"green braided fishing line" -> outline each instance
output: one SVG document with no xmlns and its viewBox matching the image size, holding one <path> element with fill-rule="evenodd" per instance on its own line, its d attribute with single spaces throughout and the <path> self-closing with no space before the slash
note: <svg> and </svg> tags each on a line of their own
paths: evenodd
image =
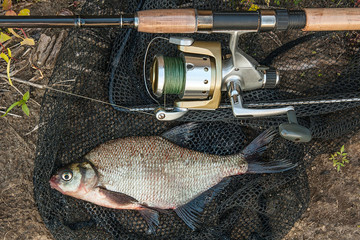
<svg viewBox="0 0 360 240">
<path fill-rule="evenodd" d="M 184 63 L 181 58 L 175 57 L 164 57 L 164 64 L 165 78 L 166 80 L 164 84 L 164 93 L 167 94 L 179 94 L 183 92 L 185 87 L 185 68 Z"/>
</svg>

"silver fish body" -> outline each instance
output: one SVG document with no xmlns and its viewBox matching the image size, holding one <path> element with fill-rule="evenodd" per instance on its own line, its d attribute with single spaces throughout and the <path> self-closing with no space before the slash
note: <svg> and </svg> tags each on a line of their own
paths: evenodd
<svg viewBox="0 0 360 240">
<path fill-rule="evenodd" d="M 220 182 L 224 177 L 241 174 L 247 172 L 247 164 L 242 154 L 226 156 L 222 156 L 206 154 L 180 147 L 160 137 L 133 137 L 129 138 L 113 140 L 99 146 L 84 157 L 94 164 L 99 174 L 99 181 L 105 188 L 109 190 L 126 194 L 149 206 L 164 209 L 173 209 L 185 204 L 198 195 Z"/>
<path fill-rule="evenodd" d="M 156 136 L 148 137 L 131 137 L 113 140 L 100 145 L 85 155 L 86 161 L 71 164 L 58 170 L 50 179 L 50 186 L 63 194 L 87 201 L 105 207 L 117 209 L 129 209 L 138 210 L 147 222 L 149 227 L 149 231 L 154 232 L 156 227 L 159 223 L 158 211 L 162 209 L 173 209 L 182 220 L 191 228 L 195 230 L 199 225 L 199 215 L 218 192 L 224 188 L 228 182 L 225 178 L 229 176 L 247 173 L 272 173 L 286 171 L 295 167 L 296 165 L 287 160 L 277 160 L 269 162 L 262 161 L 260 156 L 265 149 L 267 144 L 273 139 L 275 132 L 271 130 L 267 130 L 254 139 L 241 153 L 227 156 L 210 155 L 181 147 L 161 137 Z M 188 124 L 184 127 L 177 127 L 162 136 L 167 138 L 180 139 L 196 125 Z"/>
</svg>

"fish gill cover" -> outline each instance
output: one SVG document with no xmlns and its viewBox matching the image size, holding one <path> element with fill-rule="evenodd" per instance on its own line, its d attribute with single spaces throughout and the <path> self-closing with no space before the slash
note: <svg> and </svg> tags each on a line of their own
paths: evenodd
<svg viewBox="0 0 360 240">
<path fill-rule="evenodd" d="M 177 122 L 160 122 L 150 115 L 123 111 L 104 104 L 48 90 L 43 100 L 39 135 L 34 174 L 34 193 L 39 211 L 46 225 L 56 239 L 280 239 L 285 236 L 308 206 L 309 192 L 306 169 L 317 155 L 324 153 L 333 146 L 338 146 L 359 129 L 360 113 L 359 102 L 333 103 L 311 105 L 305 104 L 295 106 L 300 124 L 311 129 L 314 139 L 309 143 L 293 143 L 279 137 L 274 140 L 264 155 L 269 161 L 277 159 L 289 159 L 300 166 L 290 171 L 276 174 L 246 174 L 232 177 L 230 184 L 205 208 L 201 217 L 202 225 L 197 231 L 193 231 L 173 213 L 160 215 L 160 222 L 155 235 L 147 235 L 147 225 L 139 213 L 132 210 L 117 210 L 109 209 L 66 196 L 50 188 L 49 180 L 53 172 L 60 167 L 78 160 L 96 146 L 112 139 L 134 136 L 160 135 L 173 127 L 191 121 L 199 121 L 200 127 L 182 144 L 187 148 L 212 154 L 223 155 L 238 153 L 263 130 L 287 121 L 286 118 L 276 117 L 261 119 L 234 119 L 230 110 L 204 111 L 190 112 Z M 281 71 L 282 83 L 277 89 L 249 91 L 244 94 L 244 103 L 295 101 L 305 102 L 312 100 L 360 97 L 360 80 L 358 32 L 306 33 L 299 31 L 270 33 L 251 33 L 241 36 L 240 48 L 260 62 L 276 67 Z M 49 84 L 53 85 L 68 79 L 76 79 L 65 86 L 59 84 L 54 86 L 63 90 L 104 101 L 109 101 L 124 106 L 141 106 L 153 104 L 143 84 L 142 67 L 146 47 L 155 34 L 140 33 L 134 30 L 104 28 L 100 29 L 76 29 L 71 31 L 62 49 Z M 140 1 L 88 0 L 83 7 L 82 15 L 101 15 L 116 14 L 122 11 L 131 13 L 143 9 L 166 8 L 192 8 L 225 11 L 235 10 L 245 6 L 248 1 L 178 1 L 156 0 Z M 157 53 L 176 54 L 176 48 L 159 39 L 150 47 L 147 65 L 148 70 L 152 57 Z M 196 39 L 221 41 L 224 52 L 229 52 L 227 46 L 228 36 L 219 34 L 209 35 L 196 34 L 191 36 Z M 318 3 L 303 0 L 301 7 L 328 7 L 324 0 Z M 273 7 L 296 7 L 291 0 Z M 337 7 L 353 7 L 353 1 L 343 1 Z M 261 6 L 267 6 L 263 1 L 252 1 Z"/>
</svg>

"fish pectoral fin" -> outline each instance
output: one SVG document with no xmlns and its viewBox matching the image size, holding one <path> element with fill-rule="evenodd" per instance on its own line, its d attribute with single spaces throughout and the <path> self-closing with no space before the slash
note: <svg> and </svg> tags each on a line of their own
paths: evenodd
<svg viewBox="0 0 360 240">
<path fill-rule="evenodd" d="M 134 204 L 138 202 L 136 199 L 128 195 L 118 192 L 111 191 L 103 187 L 97 187 L 99 190 L 99 194 L 101 194 L 104 198 L 108 199 L 113 202 L 119 205 L 125 205 Z"/>
<path fill-rule="evenodd" d="M 177 213 L 177 214 L 185 223 L 187 225 L 193 230 L 200 227 L 200 223 L 199 219 L 200 215 L 203 211 L 206 205 L 212 201 L 218 193 L 222 191 L 228 184 L 230 182 L 230 178 L 224 178 L 221 182 L 204 192 L 189 202 L 173 210 Z"/>
<path fill-rule="evenodd" d="M 253 158 L 259 158 L 260 155 L 266 150 L 267 146 L 272 140 L 275 136 L 276 132 L 274 128 L 269 128 L 263 132 L 250 143 L 249 145 L 244 148 L 242 152 L 246 160 Z"/>
<path fill-rule="evenodd" d="M 138 210 L 139 212 L 147 223 L 148 224 L 150 233 L 155 233 L 156 231 L 156 226 L 160 225 L 159 224 L 159 215 L 157 211 L 155 210 L 144 207 Z"/>
</svg>

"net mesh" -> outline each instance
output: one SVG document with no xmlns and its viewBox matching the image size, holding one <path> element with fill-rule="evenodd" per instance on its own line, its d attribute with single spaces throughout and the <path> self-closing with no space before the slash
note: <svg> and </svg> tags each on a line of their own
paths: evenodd
<svg viewBox="0 0 360 240">
<path fill-rule="evenodd" d="M 314 100 L 333 100 L 360 98 L 359 62 L 359 32 L 345 32 L 305 33 L 298 31 L 269 33 L 245 34 L 240 37 L 239 47 L 259 62 L 277 68 L 281 73 L 281 85 L 276 89 L 244 92 L 244 103 L 248 105 L 261 103 L 274 104 L 294 102 L 299 123 L 312 131 L 314 139 L 308 144 L 292 143 L 279 137 L 274 140 L 265 154 L 265 159 L 290 159 L 300 165 L 295 169 L 281 174 L 247 174 L 231 177 L 231 182 L 205 209 L 201 216 L 202 226 L 196 231 L 192 231 L 174 214 L 160 214 L 160 224 L 155 235 L 147 234 L 147 224 L 138 212 L 130 210 L 115 210 L 102 207 L 64 195 L 50 188 L 49 180 L 54 170 L 64 165 L 78 160 L 96 146 L 112 139 L 134 136 L 159 135 L 175 126 L 194 121 L 199 122 L 199 128 L 182 145 L 190 149 L 213 154 L 226 155 L 239 152 L 262 131 L 287 121 L 285 117 L 277 117 L 258 119 L 235 119 L 230 109 L 221 109 L 214 111 L 191 111 L 175 122 L 158 122 L 151 111 L 137 112 L 53 91 L 47 91 L 43 99 L 34 175 L 34 193 L 39 211 L 46 225 L 56 239 L 282 239 L 308 206 L 309 196 L 306 168 L 317 155 L 328 152 L 346 141 L 350 135 L 359 129 L 360 112 L 359 101 L 350 101 L 310 104 Z M 128 29 L 103 28 L 72 30 L 62 48 L 49 84 L 53 88 L 130 108 L 148 108 L 171 103 L 173 96 L 168 96 L 158 104 L 152 100 L 146 90 L 143 78 L 143 64 L 146 47 L 154 36 L 170 37 L 166 34 L 147 34 Z M 229 11 L 249 8 L 248 1 L 176 1 L 154 0 L 140 1 L 88 0 L 83 7 L 82 14 L 93 15 L 118 14 L 122 11 L 131 13 L 143 9 L 168 8 L 184 8 L 211 9 L 215 11 Z M 174 57 L 178 55 L 176 47 L 158 38 L 150 47 L 146 63 L 147 77 L 153 56 L 159 53 Z M 190 37 L 207 41 L 218 41 L 222 43 L 223 53 L 229 53 L 227 34 L 197 34 Z M 329 7 L 328 1 L 303 1 L 303 7 Z M 291 0 L 271 7 L 296 7 Z M 337 7 L 353 7 L 353 1 L 342 1 Z M 253 1 L 258 5 L 267 7 L 263 1 Z M 222 104 L 228 104 L 226 96 Z"/>
</svg>

